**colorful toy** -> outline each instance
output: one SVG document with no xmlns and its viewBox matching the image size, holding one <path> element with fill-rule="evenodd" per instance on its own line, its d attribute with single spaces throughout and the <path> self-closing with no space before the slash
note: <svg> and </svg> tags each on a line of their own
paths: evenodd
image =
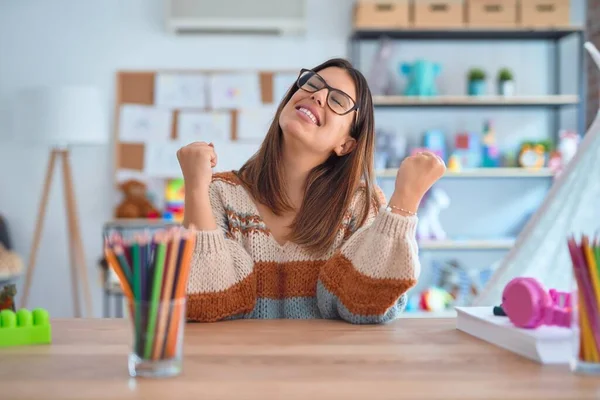
<svg viewBox="0 0 600 400">
<path fill-rule="evenodd" d="M 523 143 L 519 152 L 518 161 L 520 167 L 534 169 L 538 169 L 543 167 L 545 163 L 546 154 L 546 150 L 543 144 L 539 143 L 531 142 Z"/>
<path fill-rule="evenodd" d="M 15 304 L 14 300 L 16 293 L 16 284 L 11 284 L 9 285 L 5 285 L 0 292 L 0 310 L 8 310 L 15 311 Z"/>
<path fill-rule="evenodd" d="M 0 347 L 40 344 L 47 344 L 51 343 L 51 327 L 47 310 L 39 308 L 32 311 L 25 309 L 21 309 L 16 312 L 9 310 L 4 310 L 0 311 Z"/>
<path fill-rule="evenodd" d="M 183 222 L 184 212 L 184 201 L 185 197 L 184 186 L 184 180 L 181 178 L 177 179 L 173 179 L 168 182 L 166 186 L 165 201 L 165 212 L 163 216 L 166 219 L 170 219 L 179 222 Z"/>
<path fill-rule="evenodd" d="M 553 325 L 570 328 L 572 319 L 571 306 L 571 295 L 566 292 L 559 292 L 553 289 L 547 292 L 540 282 L 533 278 L 525 277 L 518 277 L 513 279 L 505 286 L 502 296 L 502 308 L 511 322 L 517 327 L 521 328 L 534 329 L 543 325 Z"/>
<path fill-rule="evenodd" d="M 439 130 L 429 130 L 424 133 L 423 146 L 428 150 L 437 154 L 446 162 L 447 159 L 445 136 L 443 132 Z"/>
<path fill-rule="evenodd" d="M 479 135 L 472 133 L 460 133 L 455 136 L 455 154 L 459 157 L 461 166 L 464 168 L 478 168 L 481 164 L 481 143 Z"/>
<path fill-rule="evenodd" d="M 559 134 L 559 139 L 558 150 L 552 153 L 549 161 L 548 166 L 553 172 L 556 178 L 560 175 L 567 164 L 572 160 L 576 153 L 580 142 L 580 137 L 573 131 L 562 130 Z"/>
<path fill-rule="evenodd" d="M 440 223 L 439 216 L 442 209 L 448 208 L 450 204 L 450 200 L 447 194 L 442 189 L 433 188 L 424 196 L 422 208 L 417 228 L 417 239 L 427 239 L 442 240 L 446 238 L 446 234 Z"/>
<path fill-rule="evenodd" d="M 496 167 L 500 166 L 500 153 L 496 143 L 495 131 L 494 131 L 492 121 L 486 121 L 484 125 L 483 137 L 482 154 L 482 167 Z"/>
<path fill-rule="evenodd" d="M 440 74 L 441 68 L 439 64 L 420 59 L 411 64 L 407 63 L 401 64 L 401 72 L 408 77 L 408 82 L 404 94 L 407 96 L 436 96 L 438 93 L 435 82 L 436 77 Z"/>
<path fill-rule="evenodd" d="M 563 168 L 561 154 L 557 151 L 553 151 L 550 155 L 548 162 L 548 167 L 552 172 L 555 177 L 557 177 L 562 171 L 562 166 Z"/>
<path fill-rule="evenodd" d="M 398 168 L 403 160 L 407 155 L 408 147 L 408 143 L 406 137 L 401 135 L 390 133 L 388 137 L 388 142 L 386 151 L 388 155 L 387 162 L 387 168 Z"/>
<path fill-rule="evenodd" d="M 563 166 L 567 165 L 572 159 L 577 151 L 580 141 L 580 136 L 576 133 L 572 131 L 562 130 L 559 134 L 559 141 L 558 150 L 562 158 Z"/>
<path fill-rule="evenodd" d="M 451 305 L 453 301 L 453 297 L 446 291 L 440 288 L 432 287 L 421 292 L 419 306 L 422 310 L 434 312 L 439 311 L 446 309 Z"/>
<path fill-rule="evenodd" d="M 453 153 L 450 157 L 448 161 L 447 169 L 451 172 L 460 172 L 461 168 L 462 168 L 460 158 L 456 153 Z"/>
</svg>

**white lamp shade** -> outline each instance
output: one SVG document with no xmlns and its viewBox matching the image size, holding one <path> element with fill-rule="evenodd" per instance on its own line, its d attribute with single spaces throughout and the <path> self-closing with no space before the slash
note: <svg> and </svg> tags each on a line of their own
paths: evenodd
<svg viewBox="0 0 600 400">
<path fill-rule="evenodd" d="M 18 94 L 15 106 L 14 134 L 16 140 L 32 144 L 43 144 L 53 146 L 59 146 L 101 144 L 107 143 L 109 137 L 107 118 L 100 94 L 96 88 L 85 86 L 75 86 L 71 87 L 37 87 L 24 89 Z"/>
</svg>

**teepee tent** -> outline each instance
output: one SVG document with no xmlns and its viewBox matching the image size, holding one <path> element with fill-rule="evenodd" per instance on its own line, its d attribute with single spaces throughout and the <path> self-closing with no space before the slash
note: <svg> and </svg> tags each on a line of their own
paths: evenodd
<svg viewBox="0 0 600 400">
<path fill-rule="evenodd" d="M 566 239 L 571 235 L 578 236 L 582 234 L 595 235 L 600 229 L 600 109 L 594 121 L 584 136 L 574 157 L 554 183 L 545 199 L 518 237 L 513 248 L 502 261 L 483 290 L 474 300 L 473 306 L 499 305 L 504 287 L 513 277 L 524 276 L 536 278 L 548 288 L 555 288 L 561 290 L 570 290 L 572 281 L 571 264 Z M 584 45 L 600 70 L 600 52 L 589 42 Z"/>
</svg>

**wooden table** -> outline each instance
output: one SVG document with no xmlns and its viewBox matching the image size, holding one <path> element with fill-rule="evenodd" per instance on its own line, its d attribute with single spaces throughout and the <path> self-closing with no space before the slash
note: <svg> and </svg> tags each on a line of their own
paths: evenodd
<svg viewBox="0 0 600 400">
<path fill-rule="evenodd" d="M 130 379 L 127 372 L 127 358 L 130 340 L 130 323 L 124 319 L 53 320 L 53 343 L 48 345 L 0 349 L 0 399 L 196 399 L 301 399 L 305 400 L 328 399 L 584 399 L 600 397 L 600 378 L 573 375 L 567 366 L 543 366 L 481 341 L 455 329 L 455 319 L 402 319 L 388 325 L 356 326 L 341 322 L 315 320 L 235 321 L 210 324 L 190 324 L 186 325 L 184 372 L 180 377 L 160 380 Z"/>
</svg>

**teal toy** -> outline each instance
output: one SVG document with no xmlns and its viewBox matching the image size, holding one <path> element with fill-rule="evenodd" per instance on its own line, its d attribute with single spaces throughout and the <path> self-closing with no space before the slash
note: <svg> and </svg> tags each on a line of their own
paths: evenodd
<svg viewBox="0 0 600 400">
<path fill-rule="evenodd" d="M 438 95 L 435 81 L 437 77 L 441 72 L 441 67 L 439 64 L 420 59 L 411 64 L 407 63 L 403 63 L 401 66 L 401 72 L 408 77 L 408 83 L 404 92 L 405 96 L 434 96 Z"/>
<path fill-rule="evenodd" d="M 25 309 L 21 309 L 16 312 L 9 310 L 4 310 L 0 311 L 0 347 L 40 344 L 47 344 L 51 343 L 51 325 L 49 319 L 49 313 L 44 309 L 39 308 L 32 311 Z"/>
</svg>

